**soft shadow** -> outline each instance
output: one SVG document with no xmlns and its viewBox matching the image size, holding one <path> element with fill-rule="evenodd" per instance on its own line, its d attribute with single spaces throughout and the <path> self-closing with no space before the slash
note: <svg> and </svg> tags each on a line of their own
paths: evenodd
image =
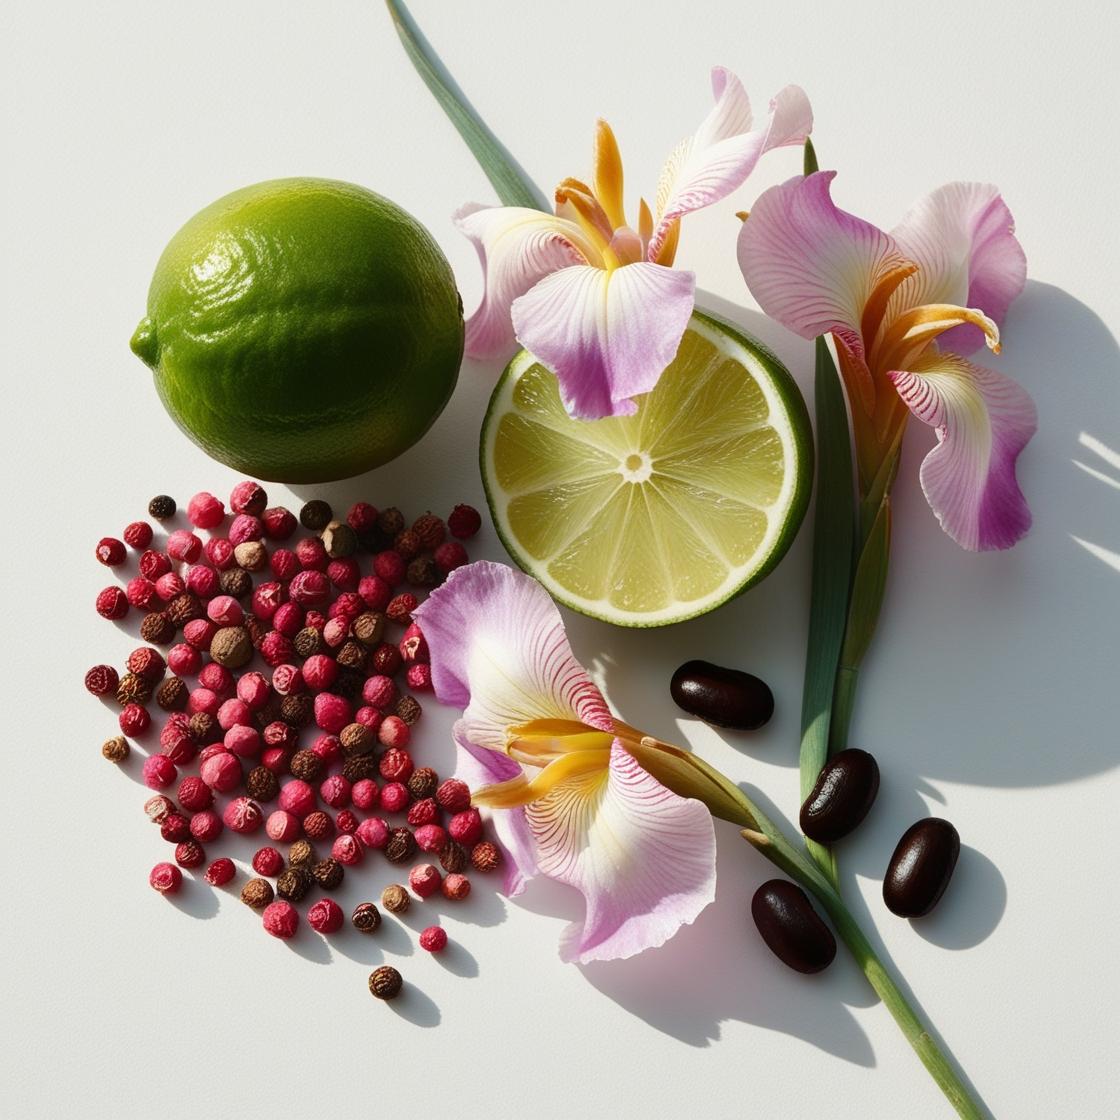
<svg viewBox="0 0 1120 1120">
<path fill-rule="evenodd" d="M 504 900 L 493 888 L 479 882 L 480 876 L 474 876 L 471 893 L 465 900 L 451 901 L 438 892 L 418 905 L 414 903 L 408 912 L 400 917 L 408 925 L 419 930 L 436 923 L 437 916 L 450 916 L 459 921 L 483 927 L 496 926 L 505 920 L 507 913 Z"/>
<path fill-rule="evenodd" d="M 307 924 L 305 914 L 301 914 L 301 927 L 295 937 L 283 942 L 291 951 L 307 960 L 317 964 L 326 965 L 330 963 L 332 959 L 331 949 L 324 937 L 313 930 Z"/>
<path fill-rule="evenodd" d="M 183 887 L 178 894 L 164 896 L 176 909 L 193 918 L 204 920 L 211 919 L 217 915 L 220 909 L 219 900 L 214 891 L 201 877 L 184 876 Z"/>
<path fill-rule="evenodd" d="M 997 926 L 1006 908 L 1007 896 L 1006 882 L 996 865 L 982 853 L 970 846 L 962 845 L 958 863 L 945 894 L 931 914 L 911 921 L 912 928 L 924 939 L 945 949 L 959 950 L 973 947 L 987 938 Z"/>
<path fill-rule="evenodd" d="M 476 978 L 479 974 L 479 965 L 477 960 L 460 942 L 450 939 L 445 949 L 432 955 L 436 962 L 447 971 L 457 976 L 465 978 Z"/>
<path fill-rule="evenodd" d="M 420 989 L 407 982 L 401 993 L 396 999 L 387 1002 L 387 1006 L 398 1016 L 422 1028 L 430 1028 L 438 1026 L 441 1020 L 441 1014 L 437 1005 Z"/>
</svg>

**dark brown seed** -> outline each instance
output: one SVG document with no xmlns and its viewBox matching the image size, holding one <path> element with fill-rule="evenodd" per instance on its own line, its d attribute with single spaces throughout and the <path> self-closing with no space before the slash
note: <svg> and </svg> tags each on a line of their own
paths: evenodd
<svg viewBox="0 0 1120 1120">
<path fill-rule="evenodd" d="M 313 718 L 313 697 L 308 693 L 286 695 L 281 702 L 279 712 L 280 720 L 295 728 L 302 728 L 307 726 Z"/>
<path fill-rule="evenodd" d="M 376 905 L 371 902 L 365 902 L 359 904 L 354 910 L 351 917 L 352 924 L 360 933 L 373 933 L 378 929 L 381 923 L 381 917 Z"/>
<path fill-rule="evenodd" d="M 140 630 L 140 636 L 146 642 L 159 645 L 169 644 L 175 635 L 176 627 L 165 611 L 154 611 L 146 614 L 141 623 Z"/>
<path fill-rule="evenodd" d="M 415 854 L 416 844 L 414 836 L 410 829 L 403 827 L 398 827 L 390 830 L 389 838 L 384 852 L 391 863 L 400 863 L 407 861 Z"/>
<path fill-rule="evenodd" d="M 685 711 L 711 724 L 736 730 L 756 730 L 768 722 L 774 712 L 774 699 L 770 688 L 760 679 L 743 671 L 721 667 L 702 660 L 691 660 L 680 666 L 671 679 L 670 690 L 674 702 Z"/>
<path fill-rule="evenodd" d="M 300 867 L 290 867 L 281 873 L 277 880 L 276 891 L 281 898 L 291 902 L 296 902 L 304 897 L 311 885 L 311 877 Z"/>
<path fill-rule="evenodd" d="M 171 677 L 162 682 L 156 694 L 156 703 L 162 709 L 169 712 L 182 710 L 186 707 L 189 696 L 189 687 L 183 679 L 178 677 Z"/>
<path fill-rule="evenodd" d="M 439 784 L 439 779 L 436 771 L 429 767 L 420 767 L 415 769 L 409 777 L 406 785 L 414 800 L 420 800 L 433 796 Z"/>
<path fill-rule="evenodd" d="M 309 783 L 317 780 L 323 772 L 323 762 L 312 749 L 303 749 L 295 753 L 290 760 L 289 767 L 290 773 L 295 777 Z"/>
<path fill-rule="evenodd" d="M 305 659 L 319 653 L 323 645 L 321 632 L 313 627 L 306 627 L 298 632 L 293 640 L 293 646 L 296 652 L 300 657 Z"/>
<path fill-rule="evenodd" d="M 312 875 L 321 888 L 325 890 L 332 890 L 336 888 L 342 883 L 344 876 L 344 869 L 342 865 L 332 858 L 329 857 L 315 864 L 312 869 Z"/>
<path fill-rule="evenodd" d="M 247 595 L 252 588 L 253 582 L 249 572 L 239 567 L 234 567 L 221 572 L 219 576 L 219 585 L 222 593 L 240 599 Z"/>
<path fill-rule="evenodd" d="M 404 984 L 400 972 L 391 966 L 384 965 L 373 971 L 369 978 L 369 990 L 377 999 L 388 1000 L 396 998 L 399 994 Z"/>
<path fill-rule="evenodd" d="M 395 507 L 389 507 L 380 511 L 378 518 L 378 526 L 382 533 L 393 538 L 405 528 L 405 518 L 399 509 Z"/>
<path fill-rule="evenodd" d="M 762 938 L 774 954 L 791 969 L 808 974 L 819 972 L 831 963 L 836 953 L 836 941 L 831 931 L 817 914 L 804 891 L 789 880 L 773 879 L 761 885 L 752 897 L 751 910 L 752 916 Z"/>
<path fill-rule="evenodd" d="M 149 502 L 148 509 L 149 515 L 158 521 L 162 521 L 174 516 L 176 509 L 176 501 L 168 495 L 158 495 Z"/>
<path fill-rule="evenodd" d="M 254 909 L 262 909 L 273 901 L 274 893 L 271 884 L 261 878 L 255 878 L 246 883 L 242 890 L 240 896 L 242 902 Z"/>
<path fill-rule="evenodd" d="M 333 559 L 349 557 L 358 549 L 358 540 L 354 531 L 348 524 L 333 519 L 324 528 L 321 535 L 321 540 L 328 555 Z"/>
<path fill-rule="evenodd" d="M 319 531 L 325 528 L 332 519 L 333 513 L 331 506 L 324 500 L 311 500 L 302 507 L 299 516 L 299 520 L 304 527 L 313 531 Z"/>
<path fill-rule="evenodd" d="M 267 767 L 260 765 L 251 770 L 246 779 L 246 789 L 249 796 L 259 802 L 267 802 L 273 800 L 279 793 L 279 782 L 275 774 Z"/>
<path fill-rule="evenodd" d="M 928 914 L 941 898 L 953 873 L 960 851 L 959 833 L 950 822 L 941 818 L 929 817 L 918 821 L 903 834 L 890 860 L 883 884 L 883 897 L 888 908 L 896 915 L 912 918 Z"/>
<path fill-rule="evenodd" d="M 852 832 L 865 818 L 875 800 L 880 784 L 879 770 L 875 759 L 866 751 L 850 748 L 835 754 L 822 769 L 813 788 L 800 809 L 800 829 L 808 837 L 822 844 L 830 844 Z"/>
<path fill-rule="evenodd" d="M 310 869 L 317 859 L 315 849 L 307 839 L 298 839 L 290 845 L 288 861 L 290 867 Z"/>
</svg>

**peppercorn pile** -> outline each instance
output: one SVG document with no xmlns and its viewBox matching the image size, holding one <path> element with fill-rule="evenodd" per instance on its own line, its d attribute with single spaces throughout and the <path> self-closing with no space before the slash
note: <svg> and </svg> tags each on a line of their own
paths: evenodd
<svg viewBox="0 0 1120 1120">
<path fill-rule="evenodd" d="M 284 507 L 268 507 L 263 487 L 247 480 L 232 489 L 229 522 L 223 502 L 210 493 L 197 493 L 186 507 L 191 529 L 171 530 L 158 549 L 152 524 L 138 520 L 95 547 L 99 562 L 132 577 L 99 593 L 95 608 L 104 618 L 119 621 L 138 609 L 143 646 L 130 653 L 123 670 L 96 665 L 85 676 L 86 689 L 120 704 L 119 732 L 103 744 L 102 754 L 117 764 L 130 757 L 130 739 L 152 736 L 152 704 L 159 713 L 158 746 L 143 761 L 143 781 L 155 792 L 144 807 L 175 855 L 151 869 L 150 886 L 166 894 L 182 889 L 182 869 L 200 869 L 207 884 L 223 887 L 238 875 L 230 857 L 210 858 L 225 829 L 247 836 L 263 829 L 271 842 L 288 846 L 286 857 L 273 845 L 258 849 L 240 899 L 260 912 L 265 931 L 283 939 L 296 935 L 301 921 L 297 904 L 308 902 L 307 923 L 324 935 L 344 925 L 342 909 L 328 894 L 375 850 L 393 864 L 410 864 L 419 851 L 439 861 L 412 866 L 407 882 L 419 900 L 439 891 L 450 900 L 464 899 L 471 889 L 465 870 L 491 871 L 501 860 L 464 783 L 414 765 L 410 748 L 423 710 L 415 695 L 432 689 L 427 643 L 410 615 L 423 595 L 469 559 L 462 542 L 481 528 L 478 511 L 460 504 L 446 520 L 426 512 L 409 525 L 400 511 L 358 502 L 339 520 L 325 500 L 308 501 L 297 516 Z M 401 989 L 400 973 L 386 965 L 370 977 L 371 993 L 393 999 Z M 382 921 L 376 905 L 365 901 L 350 916 L 356 930 L 373 934 Z M 411 895 L 395 883 L 382 894 L 382 905 L 393 914 L 407 910 Z M 162 523 L 176 515 L 176 501 L 163 494 L 149 503 L 149 517 Z M 446 947 L 446 932 L 434 925 L 420 933 L 420 945 L 433 953 Z"/>
</svg>

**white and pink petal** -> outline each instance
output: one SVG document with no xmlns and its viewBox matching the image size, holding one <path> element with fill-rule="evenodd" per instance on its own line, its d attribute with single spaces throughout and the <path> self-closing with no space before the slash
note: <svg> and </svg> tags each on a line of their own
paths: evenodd
<svg viewBox="0 0 1120 1120">
<path fill-rule="evenodd" d="M 711 814 L 701 802 L 680 797 L 655 781 L 616 741 L 612 748 L 609 768 L 566 782 L 524 810 L 536 844 L 536 860 L 540 873 L 577 888 L 586 900 L 585 918 L 565 929 L 561 943 L 561 958 L 579 963 L 624 958 L 665 943 L 683 925 L 691 923 L 715 897 L 715 837 Z"/>
<path fill-rule="evenodd" d="M 913 416 L 936 429 L 937 444 L 922 462 L 920 480 L 927 499 L 947 535 L 968 550 L 1004 549 L 1013 545 L 1028 531 L 1032 517 L 1015 475 L 1016 459 L 1037 429 L 1037 413 L 1030 395 L 1011 378 L 950 353 L 930 349 L 907 371 L 893 371 L 889 376 Z"/>
<path fill-rule="evenodd" d="M 676 354 L 694 307 L 695 279 L 693 273 L 639 261 L 610 271 L 587 266 L 573 266 L 549 275 L 513 303 L 512 315 L 515 333 L 519 342 L 556 374 L 564 406 L 572 416 L 585 419 L 632 414 L 637 407 L 632 397 L 651 391 Z"/>
</svg>

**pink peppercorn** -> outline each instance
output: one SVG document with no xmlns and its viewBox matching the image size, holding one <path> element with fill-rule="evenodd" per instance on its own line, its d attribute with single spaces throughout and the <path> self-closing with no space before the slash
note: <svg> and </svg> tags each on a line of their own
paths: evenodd
<svg viewBox="0 0 1120 1120">
<path fill-rule="evenodd" d="M 194 756 L 196 748 L 188 717 L 182 713 L 173 713 L 168 718 L 160 732 L 160 742 L 162 753 L 177 763 L 187 761 Z"/>
<path fill-rule="evenodd" d="M 310 749 L 327 767 L 338 761 L 341 756 L 341 743 L 337 736 L 325 733 L 318 736 Z"/>
<path fill-rule="evenodd" d="M 437 803 L 433 797 L 428 797 L 415 802 L 409 807 L 407 815 L 407 823 L 411 826 L 416 827 L 436 823 L 440 811 Z"/>
<path fill-rule="evenodd" d="M 442 892 L 447 899 L 454 901 L 462 901 L 470 894 L 471 884 L 467 876 L 457 873 L 450 873 L 444 879 L 442 885 Z"/>
<path fill-rule="evenodd" d="M 228 668 L 214 662 L 205 665 L 199 674 L 199 681 L 201 686 L 210 690 L 220 696 L 228 696 L 234 689 L 234 677 Z"/>
<path fill-rule="evenodd" d="M 265 830 L 269 838 L 279 843 L 285 843 L 293 841 L 301 834 L 302 830 L 299 818 L 289 811 L 277 810 L 271 813 L 267 819 L 265 826 Z"/>
<path fill-rule="evenodd" d="M 373 561 L 374 573 L 392 587 L 399 585 L 405 578 L 406 564 L 402 556 L 394 550 L 387 550 L 377 554 Z"/>
<path fill-rule="evenodd" d="M 289 773 L 289 764 L 292 752 L 288 749 L 283 747 L 268 747 L 262 751 L 260 760 L 262 765 L 278 777 Z"/>
<path fill-rule="evenodd" d="M 319 793 L 324 803 L 332 808 L 339 809 L 346 807 L 350 803 L 351 789 L 351 783 L 341 775 L 331 775 L 320 784 Z"/>
<path fill-rule="evenodd" d="M 220 857 L 209 864 L 204 876 L 207 883 L 214 886 L 223 886 L 232 881 L 236 874 L 236 867 L 232 860 L 226 857 Z"/>
<path fill-rule="evenodd" d="M 368 677 L 363 686 L 363 698 L 368 704 L 383 710 L 388 708 L 394 704 L 398 695 L 396 686 L 390 676 L 380 674 Z"/>
<path fill-rule="evenodd" d="M 175 530 L 169 536 L 167 542 L 167 554 L 173 559 L 188 563 L 193 563 L 198 560 L 202 552 L 202 541 L 195 534 L 185 530 Z"/>
<path fill-rule="evenodd" d="M 380 795 L 381 807 L 386 811 L 392 813 L 401 811 L 409 804 L 410 796 L 407 786 L 395 781 L 386 784 L 382 789 Z"/>
<path fill-rule="evenodd" d="M 143 552 L 138 562 L 139 571 L 142 576 L 150 580 L 155 581 L 163 575 L 171 571 L 171 561 L 165 553 L 157 550 L 148 550 Z"/>
<path fill-rule="evenodd" d="M 365 610 L 365 603 L 356 592 L 344 591 L 334 600 L 328 610 L 328 618 L 345 618 L 351 621 Z"/>
<path fill-rule="evenodd" d="M 242 779 L 242 768 L 238 758 L 223 748 L 221 748 L 201 762 L 200 775 L 203 781 L 213 789 L 223 793 L 230 792 L 238 786 Z"/>
<path fill-rule="evenodd" d="M 220 697 L 211 690 L 203 687 L 199 687 L 192 690 L 188 698 L 188 710 L 192 713 L 202 712 L 211 716 L 215 716 L 221 703 Z"/>
<path fill-rule="evenodd" d="M 232 830 L 240 834 L 249 834 L 254 832 L 262 825 L 263 816 L 260 806 L 250 798 L 242 796 L 231 800 L 223 812 L 223 823 Z"/>
<path fill-rule="evenodd" d="M 177 792 L 179 804 L 185 809 L 193 813 L 209 808 L 213 802 L 213 794 L 211 788 L 197 776 L 187 776 L 180 782 Z"/>
<path fill-rule="evenodd" d="M 321 540 L 313 537 L 299 539 L 294 548 L 295 554 L 303 570 L 308 571 L 324 572 L 329 562 L 329 557 Z"/>
<path fill-rule="evenodd" d="M 379 762 L 379 771 L 382 777 L 389 781 L 402 782 L 407 782 L 413 771 L 414 765 L 411 756 L 407 750 L 394 747 L 385 751 Z M 381 726 L 383 727 L 392 719 L 397 717 L 388 717 Z"/>
<path fill-rule="evenodd" d="M 236 724 L 228 729 L 223 738 L 223 744 L 226 750 L 240 757 L 249 758 L 257 756 L 261 749 L 261 741 L 259 732 L 254 727 L 243 724 Z"/>
<path fill-rule="evenodd" d="M 355 592 L 358 586 L 360 578 L 360 573 L 357 561 L 352 556 L 333 560 L 328 564 L 327 571 L 328 578 L 335 587 L 348 592 Z"/>
<path fill-rule="evenodd" d="M 406 664 L 418 662 L 426 663 L 431 659 L 427 643 L 422 631 L 416 622 L 412 622 L 406 629 L 399 646 L 402 657 Z"/>
<path fill-rule="evenodd" d="M 150 716 L 146 708 L 137 703 L 128 703 L 121 711 L 118 718 L 119 725 L 123 734 L 134 737 L 141 735 L 149 729 L 151 722 Z"/>
<path fill-rule="evenodd" d="M 431 863 L 414 866 L 409 873 L 409 886 L 419 898 L 428 898 L 439 890 L 442 880 L 441 872 Z"/>
<path fill-rule="evenodd" d="M 215 742 L 204 747 L 199 758 L 200 765 L 211 758 L 221 754 L 225 751 L 224 745 L 220 742 Z"/>
<path fill-rule="evenodd" d="M 271 678 L 272 687 L 276 694 L 282 697 L 299 693 L 305 690 L 305 684 L 301 668 L 294 664 L 287 663 L 275 666 Z"/>
<path fill-rule="evenodd" d="M 387 822 L 381 818 L 367 818 L 360 823 L 354 836 L 367 848 L 372 849 L 383 849 L 387 844 L 390 832 L 390 828 Z"/>
<path fill-rule="evenodd" d="M 327 618 L 320 611 L 313 609 L 309 609 L 305 615 L 303 624 L 322 633 L 327 622 Z"/>
<path fill-rule="evenodd" d="M 178 867 L 171 863 L 162 862 L 155 865 L 152 869 L 149 876 L 149 883 L 151 887 L 162 894 L 173 894 L 178 892 L 182 885 L 182 874 Z"/>
<path fill-rule="evenodd" d="M 361 779 L 351 787 L 351 801 L 355 808 L 365 811 L 378 807 L 380 803 L 380 793 L 376 782 L 370 779 Z"/>
<path fill-rule="evenodd" d="M 430 926 L 422 930 L 419 936 L 420 947 L 429 952 L 435 953 L 443 951 L 448 943 L 448 937 L 446 931 L 440 926 Z"/>
<path fill-rule="evenodd" d="M 295 637 L 304 626 L 305 620 L 305 614 L 302 608 L 291 602 L 286 602 L 279 606 L 272 619 L 273 630 L 285 638 L 290 639 Z"/>
<path fill-rule="evenodd" d="M 241 543 L 260 541 L 264 534 L 263 522 L 258 518 L 250 514 L 239 514 L 232 520 L 228 533 L 228 538 L 235 548 Z"/>
<path fill-rule="evenodd" d="M 119 620 L 127 615 L 129 608 L 129 601 L 124 591 L 118 586 L 104 588 L 97 596 L 95 604 L 96 611 L 101 617 L 111 620 Z"/>
<path fill-rule="evenodd" d="M 294 779 L 285 783 L 280 789 L 278 803 L 280 809 L 290 812 L 301 818 L 312 812 L 316 804 L 316 797 L 313 788 L 305 781 L 298 779 Z"/>
<path fill-rule="evenodd" d="M 275 747 L 288 750 L 294 747 L 297 739 L 296 729 L 282 721 L 277 720 L 267 724 L 262 733 L 263 742 L 268 747 Z"/>
<path fill-rule="evenodd" d="M 270 581 L 259 584 L 254 590 L 251 599 L 251 608 L 254 615 L 262 621 L 267 622 L 271 621 L 286 598 L 286 593 L 282 583 L 275 581 Z"/>
<path fill-rule="evenodd" d="M 459 504 L 452 511 L 447 520 L 447 525 L 450 532 L 455 538 L 466 539 L 477 533 L 481 526 L 481 517 L 477 510 L 467 504 Z"/>
<path fill-rule="evenodd" d="M 217 497 L 207 492 L 199 492 L 190 499 L 187 509 L 187 519 L 194 527 L 208 530 L 214 528 L 221 523 L 225 515 L 224 505 Z"/>
<path fill-rule="evenodd" d="M 183 635 L 187 643 L 196 649 L 208 651 L 218 628 L 207 619 L 198 618 L 187 622 L 183 629 Z"/>
<path fill-rule="evenodd" d="M 198 672 L 202 665 L 202 656 L 200 651 L 193 646 L 185 643 L 177 643 L 168 651 L 167 660 L 168 666 L 174 674 L 181 677 L 192 676 Z"/>
<path fill-rule="evenodd" d="M 230 496 L 230 507 L 233 512 L 238 514 L 242 513 L 254 515 L 258 515 L 263 512 L 267 503 L 267 494 L 260 484 L 251 480 L 245 480 L 235 485 Z"/>
<path fill-rule="evenodd" d="M 252 715 L 248 705 L 238 698 L 232 698 L 223 702 L 217 713 L 217 723 L 224 732 L 236 726 L 251 726 Z"/>
<path fill-rule="evenodd" d="M 392 597 L 392 588 L 387 582 L 377 575 L 364 577 L 360 580 L 357 589 L 359 595 L 370 610 L 381 611 L 385 609 Z"/>
<path fill-rule="evenodd" d="M 163 839 L 172 843 L 177 843 L 191 838 L 190 820 L 176 811 L 170 811 L 160 823 L 160 832 Z"/>
<path fill-rule="evenodd" d="M 439 853 L 447 843 L 447 832 L 442 826 L 435 824 L 427 824 L 416 828 L 414 835 L 417 846 L 420 850 L 426 853 Z"/>
<path fill-rule="evenodd" d="M 389 619 L 399 624 L 411 624 L 412 618 L 412 613 L 418 605 L 418 598 L 408 591 L 395 596 L 390 602 L 385 613 Z"/>
<path fill-rule="evenodd" d="M 272 668 L 291 660 L 295 652 L 289 637 L 276 630 L 272 630 L 265 634 L 261 641 L 259 649 L 262 659 Z"/>
<path fill-rule="evenodd" d="M 482 835 L 482 821 L 479 811 L 474 808 L 469 808 L 453 815 L 448 823 L 447 829 L 451 838 L 466 847 L 471 847 Z"/>
<path fill-rule="evenodd" d="M 127 584 L 125 590 L 126 597 L 130 605 L 139 609 L 146 610 L 153 605 L 158 596 L 155 583 L 141 575 L 130 580 Z"/>
<path fill-rule="evenodd" d="M 351 720 L 352 709 L 350 703 L 342 697 L 330 692 L 322 692 L 315 696 L 314 705 L 314 713 L 316 725 L 322 730 L 337 735 Z"/>
<path fill-rule="evenodd" d="M 281 939 L 290 939 L 297 933 L 299 922 L 299 913 L 289 902 L 282 900 L 276 900 L 265 907 L 262 916 L 263 929 L 272 936 Z"/>
<path fill-rule="evenodd" d="M 467 563 L 469 558 L 464 547 L 457 541 L 447 541 L 434 551 L 434 559 L 439 570 L 446 574 Z"/>
<path fill-rule="evenodd" d="M 348 809 L 343 809 L 336 815 L 335 822 L 336 829 L 341 833 L 351 834 L 356 832 L 359 824 L 358 819 L 353 812 Z"/>
<path fill-rule="evenodd" d="M 406 680 L 408 685 L 412 690 L 418 692 L 429 691 L 433 688 L 431 670 L 431 666 L 427 664 L 414 664 L 409 666 L 406 672 Z"/>
<path fill-rule="evenodd" d="M 244 619 L 244 611 L 236 599 L 228 595 L 218 595 L 209 601 L 206 608 L 207 617 L 219 627 L 240 625 Z"/>
<path fill-rule="evenodd" d="M 284 858 L 276 848 L 270 846 L 266 846 L 257 850 L 252 858 L 251 865 L 254 871 L 259 875 L 267 877 L 275 877 L 284 866 Z"/>
<path fill-rule="evenodd" d="M 144 805 L 145 814 L 152 823 L 162 824 L 169 815 L 176 813 L 175 804 L 166 795 L 158 794 L 147 799 Z"/>
<path fill-rule="evenodd" d="M 302 568 L 295 553 L 287 549 L 276 549 L 269 558 L 270 569 L 276 580 L 286 583 L 292 579 Z"/>
<path fill-rule="evenodd" d="M 383 777 L 393 777 L 406 782 L 413 767 L 411 758 L 404 749 L 409 744 L 411 737 L 410 728 L 397 715 L 387 715 L 378 729 L 378 741 L 388 749 L 381 762 L 381 772 Z M 386 759 L 394 759 L 391 764 L 394 772 L 386 773 Z"/>
<path fill-rule="evenodd" d="M 436 799 L 440 806 L 447 811 L 453 813 L 462 811 L 470 807 L 471 796 L 469 788 L 466 783 L 458 779 L 451 778 L 444 781 L 438 788 L 436 792 Z"/>
<path fill-rule="evenodd" d="M 174 857 L 177 864 L 184 868 L 193 869 L 205 862 L 205 852 L 197 841 L 190 840 L 181 842 L 175 848 Z"/>
<path fill-rule="evenodd" d="M 191 836 L 200 843 L 207 843 L 216 839 L 222 832 L 224 827 L 222 819 L 214 809 L 206 809 L 193 814 L 189 823 L 189 831 Z"/>
<path fill-rule="evenodd" d="M 294 514 L 290 511 L 283 507 L 272 507 L 264 510 L 260 516 L 266 533 L 269 538 L 275 540 L 286 540 L 295 532 L 298 526 L 298 522 Z"/>
<path fill-rule="evenodd" d="M 332 899 L 324 898 L 313 904 L 308 911 L 308 922 L 318 933 L 327 934 L 336 932 L 342 927 L 344 920 L 344 914 L 339 904 Z"/>
<path fill-rule="evenodd" d="M 142 768 L 142 776 L 147 787 L 154 790 L 165 789 L 174 783 L 178 775 L 177 767 L 169 758 L 163 755 L 151 755 L 145 761 Z"/>
<path fill-rule="evenodd" d="M 368 532 L 376 527 L 378 515 L 378 510 L 368 502 L 359 501 L 352 505 L 346 516 L 346 522 L 357 533 Z"/>
<path fill-rule="evenodd" d="M 124 562 L 126 555 L 126 551 L 124 543 L 116 538 L 104 537 L 98 543 L 95 550 L 95 555 L 98 561 L 107 566 L 116 566 Z"/>
<path fill-rule="evenodd" d="M 364 851 L 358 839 L 353 834 L 343 833 L 335 838 L 331 848 L 331 856 L 338 862 L 346 866 L 354 866 L 362 862 L 364 855 Z"/>
<path fill-rule="evenodd" d="M 301 670 L 302 676 L 307 687 L 316 691 L 330 688 L 338 676 L 338 663 L 332 658 L 323 654 L 314 654 L 305 660 Z"/>
<path fill-rule="evenodd" d="M 214 568 L 201 564 L 196 564 L 189 569 L 185 580 L 186 588 L 201 599 L 208 600 L 214 597 L 218 592 L 220 586 L 218 574 Z"/>
<path fill-rule="evenodd" d="M 168 572 L 159 577 L 155 582 L 155 586 L 158 597 L 166 603 L 170 602 L 185 591 L 185 582 L 179 575 L 173 572 Z"/>
<path fill-rule="evenodd" d="M 219 571 L 229 570 L 235 564 L 234 547 L 227 539 L 220 537 L 212 537 L 205 543 L 204 550 L 207 559 L 214 568 Z"/>
<path fill-rule="evenodd" d="M 119 684 L 119 675 L 114 667 L 107 665 L 97 665 L 88 670 L 84 678 L 84 685 L 91 694 L 98 696 L 110 695 L 115 693 Z"/>
<path fill-rule="evenodd" d="M 270 690 L 270 685 L 262 674 L 255 671 L 251 671 L 242 675 L 237 682 L 236 691 L 237 696 L 253 711 L 259 710 L 266 703 Z"/>
<path fill-rule="evenodd" d="M 345 617 L 332 617 L 325 624 L 322 630 L 323 640 L 328 647 L 335 649 L 341 646 L 347 639 L 349 635 L 350 625 L 349 619 Z"/>
<path fill-rule="evenodd" d="M 384 718 L 383 714 L 377 709 L 371 706 L 363 706 L 354 714 L 354 722 L 358 723 L 366 727 L 376 735 Z"/>
<path fill-rule="evenodd" d="M 137 521 L 127 524 L 122 535 L 124 543 L 135 550 L 143 550 L 148 548 L 153 538 L 153 529 L 147 522 Z"/>
</svg>

